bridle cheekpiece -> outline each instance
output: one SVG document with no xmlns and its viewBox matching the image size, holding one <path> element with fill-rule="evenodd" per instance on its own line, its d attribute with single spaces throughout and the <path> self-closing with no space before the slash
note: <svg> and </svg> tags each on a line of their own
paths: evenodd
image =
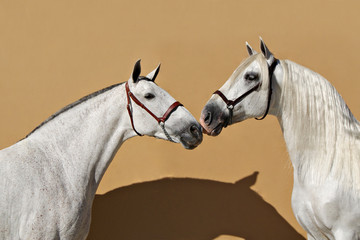
<svg viewBox="0 0 360 240">
<path fill-rule="evenodd" d="M 255 91 L 261 86 L 261 82 L 260 82 L 240 96 L 234 100 L 231 100 L 227 99 L 225 95 L 219 90 L 216 91 L 212 94 L 216 94 L 220 96 L 227 106 L 227 107 L 229 111 L 229 120 L 226 124 L 226 126 L 232 123 L 233 111 L 235 105 L 239 103 L 244 99 L 250 94 Z M 269 111 L 271 101 L 272 91 L 272 80 L 273 74 L 277 65 L 280 61 L 278 59 L 274 58 L 274 60 L 270 66 L 268 66 L 269 80 L 268 101 L 266 110 L 264 114 L 261 118 L 254 118 L 257 120 L 263 120 L 267 115 Z"/>
<path fill-rule="evenodd" d="M 174 142 L 174 141 L 170 136 L 166 130 L 165 127 L 165 122 L 170 116 L 179 106 L 184 106 L 179 102 L 177 101 L 172 104 L 164 114 L 162 117 L 158 117 L 143 104 L 140 102 L 130 90 L 128 82 L 126 82 L 125 85 L 126 92 L 127 98 L 127 108 L 128 112 L 131 122 L 132 127 L 136 134 L 140 136 L 144 136 L 138 132 L 134 127 L 133 112 L 131 101 L 132 100 L 139 106 L 149 113 L 158 123 L 162 129 L 165 135 L 169 141 Z"/>
</svg>

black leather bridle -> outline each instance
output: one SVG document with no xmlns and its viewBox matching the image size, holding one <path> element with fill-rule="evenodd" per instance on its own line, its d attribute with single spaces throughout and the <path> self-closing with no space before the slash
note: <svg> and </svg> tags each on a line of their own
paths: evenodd
<svg viewBox="0 0 360 240">
<path fill-rule="evenodd" d="M 244 99 L 250 94 L 255 91 L 261 86 L 261 82 L 259 82 L 259 83 L 234 100 L 231 100 L 227 99 L 225 95 L 219 90 L 216 91 L 212 94 L 216 94 L 220 96 L 227 106 L 227 107 L 229 111 L 229 120 L 226 126 L 232 123 L 233 111 L 235 105 L 239 103 Z M 278 59 L 274 58 L 274 60 L 270 66 L 268 66 L 269 80 L 268 101 L 266 110 L 264 114 L 261 118 L 254 118 L 257 120 L 263 120 L 267 115 L 269 111 L 271 101 L 272 91 L 272 80 L 273 74 L 277 65 L 278 65 L 279 61 Z"/>
<path fill-rule="evenodd" d="M 127 108 L 133 130 L 135 131 L 137 135 L 142 136 L 144 136 L 135 129 L 133 119 L 132 108 L 130 99 L 131 99 L 138 105 L 149 113 L 158 123 L 164 132 L 165 136 L 167 137 L 169 141 L 174 142 L 170 136 L 167 132 L 165 128 L 165 122 L 170 116 L 179 106 L 184 106 L 179 102 L 177 101 L 172 104 L 164 114 L 162 117 L 158 117 L 143 104 L 140 102 L 130 90 L 128 83 L 127 81 L 125 85 L 125 86 L 127 98 Z"/>
</svg>

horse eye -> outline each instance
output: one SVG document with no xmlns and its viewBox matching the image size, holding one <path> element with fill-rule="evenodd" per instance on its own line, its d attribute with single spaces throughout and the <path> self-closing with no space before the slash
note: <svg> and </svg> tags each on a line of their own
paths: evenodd
<svg viewBox="0 0 360 240">
<path fill-rule="evenodd" d="M 256 73 L 246 73 L 244 77 L 246 80 L 251 81 L 257 80 L 259 77 L 260 76 Z"/>
<path fill-rule="evenodd" d="M 156 96 L 154 94 L 150 93 L 146 93 L 144 97 L 149 100 L 154 98 Z"/>
</svg>

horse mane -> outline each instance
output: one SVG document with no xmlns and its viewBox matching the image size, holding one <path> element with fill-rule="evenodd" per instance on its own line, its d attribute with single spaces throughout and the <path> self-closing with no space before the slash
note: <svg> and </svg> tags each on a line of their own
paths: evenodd
<svg viewBox="0 0 360 240">
<path fill-rule="evenodd" d="M 61 114 L 67 111 L 80 104 L 85 102 L 90 99 L 95 97 L 112 89 L 115 87 L 116 87 L 125 83 L 126 82 L 121 82 L 123 83 L 118 83 L 97 91 L 85 96 L 78 100 L 66 106 L 55 113 L 48 118 L 39 125 L 34 129 L 24 138 L 20 140 L 20 141 L 27 138 L 37 130 L 47 123 L 55 118 Z M 139 76 L 138 81 L 144 80 L 147 81 L 153 81 L 151 80 L 145 76 Z"/>
<path fill-rule="evenodd" d="M 26 139 L 27 138 L 37 130 L 47 123 L 55 118 L 61 114 L 71 109 L 80 104 L 85 102 L 90 99 L 95 97 L 112 89 L 115 87 L 116 87 L 123 84 L 124 83 L 118 83 L 97 91 L 88 95 L 87 95 L 76 101 L 66 106 L 55 113 L 48 118 L 39 125 L 27 135 L 26 136 L 24 139 Z"/>
<path fill-rule="evenodd" d="M 299 178 L 303 180 L 307 179 L 311 179 L 317 182 L 324 182 L 328 176 L 334 177 L 350 188 L 355 188 L 360 195 L 360 124 L 353 115 L 341 96 L 331 84 L 322 76 L 306 68 L 288 60 L 281 61 L 284 71 L 284 83 L 280 102 L 283 110 L 281 114 L 285 114 L 281 119 L 287 119 L 287 123 L 288 135 L 293 139 L 291 144 L 287 144 L 290 156 L 297 158 L 292 160 Z"/>
</svg>

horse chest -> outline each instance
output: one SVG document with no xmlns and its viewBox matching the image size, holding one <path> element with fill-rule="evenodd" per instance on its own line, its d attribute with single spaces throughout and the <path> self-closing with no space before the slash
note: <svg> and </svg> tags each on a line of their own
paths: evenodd
<svg viewBox="0 0 360 240">
<path fill-rule="evenodd" d="M 344 229 L 344 225 L 352 226 L 348 228 L 351 233 L 354 229 L 359 229 L 360 213 L 360 209 L 357 207 L 359 200 L 354 199 L 354 196 L 349 196 L 341 192 L 337 183 L 330 181 L 321 185 L 315 185 L 300 183 L 295 180 L 292 197 L 292 206 L 295 216 L 302 227 L 315 239 L 337 239 L 338 229 Z"/>
<path fill-rule="evenodd" d="M 293 211 L 297 220 L 304 229 L 313 236 L 317 238 L 314 239 L 334 239 L 328 236 L 330 235 L 328 231 L 329 227 L 329 223 L 319 214 L 319 209 L 323 208 L 324 204 L 317 202 L 315 202 L 316 197 L 313 196 L 312 191 L 310 191 L 306 188 L 295 183 L 294 185 L 292 197 L 292 205 Z"/>
</svg>

